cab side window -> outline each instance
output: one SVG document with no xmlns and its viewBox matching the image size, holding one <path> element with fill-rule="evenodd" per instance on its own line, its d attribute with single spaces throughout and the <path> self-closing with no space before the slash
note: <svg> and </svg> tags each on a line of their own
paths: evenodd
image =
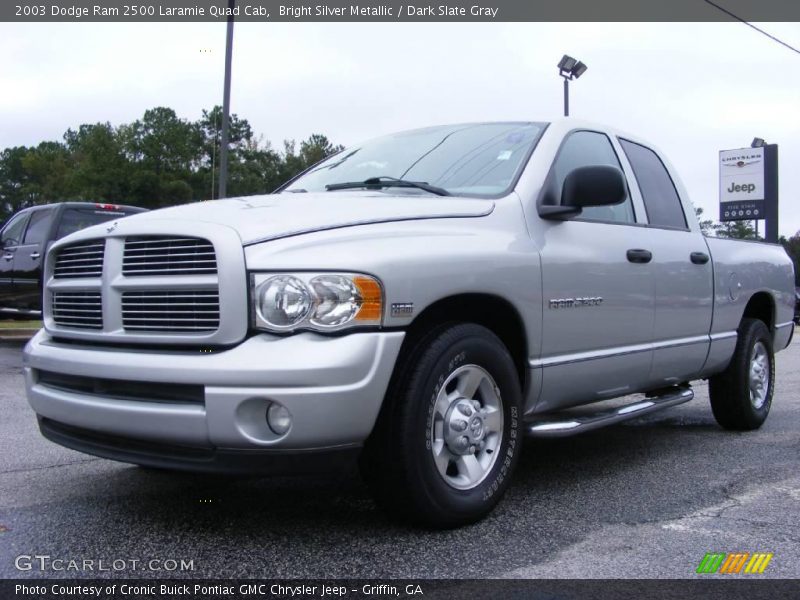
<svg viewBox="0 0 800 600">
<path fill-rule="evenodd" d="M 606 135 L 601 133 L 588 131 L 578 131 L 569 135 L 562 145 L 553 166 L 553 172 L 555 188 L 560 193 L 566 176 L 575 168 L 589 166 L 612 166 L 622 170 L 619 160 L 610 141 Z M 630 194 L 625 201 L 619 205 L 590 207 L 584 208 L 577 220 L 585 220 L 626 223 L 634 223 L 635 221 Z"/>
<path fill-rule="evenodd" d="M 14 216 L 3 229 L 0 235 L 0 244 L 4 247 L 11 247 L 18 246 L 21 242 L 22 237 L 28 218 L 28 212 Z"/>
<path fill-rule="evenodd" d="M 682 205 L 674 184 L 666 168 L 656 153 L 652 150 L 639 144 L 621 138 L 619 141 L 630 163 L 641 192 L 650 224 L 659 227 L 683 229 L 688 229 Z"/>
<path fill-rule="evenodd" d="M 52 218 L 53 211 L 49 209 L 41 209 L 32 213 L 29 224 L 26 231 L 24 239 L 24 244 L 39 244 L 45 241 L 50 229 L 52 222 Z"/>
</svg>

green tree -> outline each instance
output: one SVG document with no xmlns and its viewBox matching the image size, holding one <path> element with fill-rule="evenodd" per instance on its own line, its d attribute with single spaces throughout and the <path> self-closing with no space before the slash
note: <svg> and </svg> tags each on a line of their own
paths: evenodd
<svg viewBox="0 0 800 600">
<path fill-rule="evenodd" d="M 252 178 L 250 161 L 261 159 L 258 153 L 258 144 L 254 139 L 252 128 L 246 119 L 242 119 L 236 114 L 231 114 L 229 122 L 228 169 L 228 181 L 227 190 L 229 196 L 245 195 L 257 193 L 264 193 Z M 194 190 L 196 199 L 213 199 L 217 197 L 219 183 L 222 130 L 222 107 L 218 105 L 209 110 L 203 110 L 201 119 L 196 124 L 202 137 L 198 168 L 194 178 Z"/>
<path fill-rule="evenodd" d="M 202 133 L 197 125 L 177 117 L 173 109 L 162 107 L 146 110 L 142 119 L 136 121 L 125 129 L 125 150 L 134 161 L 158 174 L 167 173 L 188 173 L 200 158 L 200 147 L 202 143 Z"/>
<path fill-rule="evenodd" d="M 230 153 L 228 191 L 230 196 L 239 196 L 270 193 L 282 183 L 281 176 L 282 157 L 271 149 L 269 144 L 253 139 L 237 148 L 235 152 Z"/>
<path fill-rule="evenodd" d="M 300 157 L 304 164 L 304 167 L 307 168 L 338 152 L 342 151 L 344 147 L 340 145 L 335 145 L 330 142 L 326 136 L 319 134 L 313 134 L 306 140 L 301 142 L 300 147 Z"/>
<path fill-rule="evenodd" d="M 287 181 L 322 160 L 345 149 L 340 145 L 333 145 L 326 136 L 319 134 L 313 134 L 308 138 L 301 142 L 299 151 L 296 150 L 296 144 L 294 140 L 284 140 L 283 162 L 281 176 L 282 183 Z"/>
<path fill-rule="evenodd" d="M 752 221 L 736 221 L 716 222 L 711 219 L 703 219 L 704 210 L 699 207 L 695 207 L 695 211 L 702 233 L 707 236 L 715 235 L 723 238 L 760 240 L 764 237 L 757 235 Z"/>
<path fill-rule="evenodd" d="M 72 199 L 118 203 L 127 201 L 130 196 L 129 191 L 130 166 L 115 129 L 108 123 L 98 123 L 91 125 L 82 125 L 76 130 L 69 129 L 64 136 L 67 148 L 71 156 L 71 169 L 61 198 L 52 197 L 45 200 L 50 201 L 64 199 Z"/>
<path fill-rule="evenodd" d="M 152 207 L 163 206 L 190 201 L 196 196 L 192 184 L 194 171 L 199 167 L 202 157 L 203 134 L 199 125 L 178 117 L 174 110 L 166 107 L 156 107 L 145 112 L 143 117 L 130 125 L 119 127 L 118 134 L 124 152 L 130 164 L 131 189 L 139 204 Z"/>
<path fill-rule="evenodd" d="M 24 188 L 30 203 L 35 204 L 46 203 L 60 197 L 65 199 L 68 188 L 67 182 L 72 165 L 70 155 L 64 144 L 53 142 L 42 142 L 38 147 L 29 149 L 22 159 L 22 164 L 27 176 L 28 180 Z"/>
<path fill-rule="evenodd" d="M 191 121 L 179 117 L 171 107 L 157 107 L 147 110 L 141 119 L 115 127 L 108 123 L 83 124 L 64 133 L 63 142 L 44 142 L 35 147 L 7 148 L 0 153 L 0 218 L 4 219 L 14 212 L 29 205 L 68 200 L 81 200 L 131 204 L 152 208 L 215 197 L 219 180 L 219 165 L 222 107 L 216 106 L 209 110 L 204 110 L 199 120 Z M 331 143 L 324 135 L 314 134 L 297 146 L 293 140 L 284 142 L 282 151 L 275 151 L 267 140 L 255 136 L 248 121 L 235 114 L 230 119 L 228 196 L 240 196 L 269 193 L 290 178 L 342 148 Z"/>
<path fill-rule="evenodd" d="M 702 233 L 707 236 L 713 235 L 716 228 L 715 222 L 711 219 L 703 219 L 702 216 L 705 210 L 701 207 L 695 207 L 695 213 L 699 223 Z"/>
<path fill-rule="evenodd" d="M 787 239 L 786 237 L 781 236 L 779 241 L 783 246 L 787 253 L 794 263 L 795 281 L 795 286 L 800 286 L 800 230 L 795 235 Z"/>
<path fill-rule="evenodd" d="M 29 177 L 24 167 L 23 161 L 28 152 L 28 148 L 19 145 L 19 147 L 7 148 L 0 153 L 0 218 L 4 222 L 13 213 L 31 204 L 31 200 L 26 194 L 26 187 L 29 181 Z"/>
<path fill-rule="evenodd" d="M 726 221 L 715 226 L 716 234 L 719 237 L 738 239 L 747 239 L 751 240 L 762 239 L 759 235 L 758 237 L 751 221 Z"/>
</svg>

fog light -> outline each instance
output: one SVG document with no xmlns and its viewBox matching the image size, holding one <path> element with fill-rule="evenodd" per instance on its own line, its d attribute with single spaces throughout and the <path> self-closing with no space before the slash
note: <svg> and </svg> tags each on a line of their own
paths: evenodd
<svg viewBox="0 0 800 600">
<path fill-rule="evenodd" d="M 273 402 L 271 403 L 267 412 L 267 422 L 271 430 L 277 435 L 283 435 L 288 432 L 291 426 L 292 418 L 287 408 L 279 404 Z"/>
</svg>

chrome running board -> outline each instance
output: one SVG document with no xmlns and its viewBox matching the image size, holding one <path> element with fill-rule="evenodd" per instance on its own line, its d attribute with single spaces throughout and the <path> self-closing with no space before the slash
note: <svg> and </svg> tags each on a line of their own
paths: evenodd
<svg viewBox="0 0 800 600">
<path fill-rule="evenodd" d="M 648 397 L 634 403 L 608 410 L 604 410 L 593 414 L 572 417 L 563 414 L 555 413 L 534 416 L 534 420 L 526 424 L 526 432 L 528 436 L 540 438 L 565 437 L 575 435 L 645 415 L 690 401 L 694 396 L 692 389 L 687 387 L 678 387 L 656 396 Z"/>
</svg>

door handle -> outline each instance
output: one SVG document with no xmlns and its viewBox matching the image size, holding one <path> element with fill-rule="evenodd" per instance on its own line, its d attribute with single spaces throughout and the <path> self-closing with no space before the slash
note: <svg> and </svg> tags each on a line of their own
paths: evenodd
<svg viewBox="0 0 800 600">
<path fill-rule="evenodd" d="M 629 249 L 626 254 L 628 261 L 634 263 L 649 263 L 652 259 L 652 254 L 650 251 L 642 249 Z"/>
<path fill-rule="evenodd" d="M 31 253 L 30 256 L 32 259 L 36 259 L 40 258 L 41 254 L 37 251 L 35 251 Z"/>
<path fill-rule="evenodd" d="M 692 252 L 690 255 L 690 259 L 692 263 L 700 265 L 705 264 L 709 261 L 710 257 L 706 253 L 702 252 Z"/>
<path fill-rule="evenodd" d="M 14 255 L 9 253 L 5 253 L 3 257 L 5 260 L 9 261 L 13 259 Z"/>
</svg>

